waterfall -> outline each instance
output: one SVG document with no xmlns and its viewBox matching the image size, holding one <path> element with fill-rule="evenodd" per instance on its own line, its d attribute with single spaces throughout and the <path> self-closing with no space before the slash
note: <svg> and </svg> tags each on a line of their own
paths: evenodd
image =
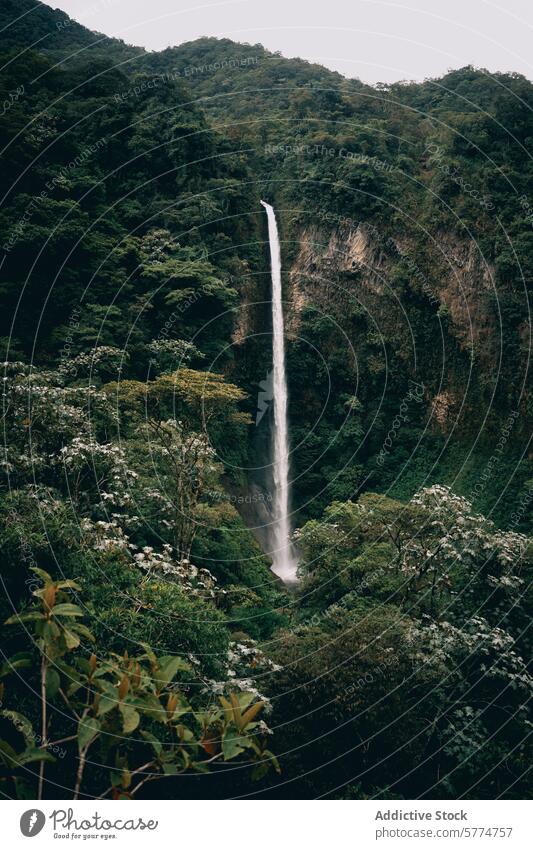
<svg viewBox="0 0 533 849">
<path fill-rule="evenodd" d="M 271 540 L 272 571 L 285 582 L 293 582 L 297 580 L 297 558 L 290 537 L 289 447 L 288 430 L 287 401 L 288 396 L 285 366 L 284 324 L 283 317 L 281 271 L 280 246 L 276 219 L 273 207 L 267 203 L 260 201 L 267 213 L 271 264 L 272 294 L 273 354 L 273 393 L 274 423 L 272 445 L 272 462 L 274 489 L 272 502 L 273 510 L 273 517 L 269 536 Z"/>
</svg>

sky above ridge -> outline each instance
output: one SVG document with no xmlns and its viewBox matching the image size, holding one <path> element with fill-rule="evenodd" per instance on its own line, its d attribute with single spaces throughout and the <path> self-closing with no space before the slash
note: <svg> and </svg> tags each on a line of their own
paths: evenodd
<svg viewBox="0 0 533 849">
<path fill-rule="evenodd" d="M 204 36 L 226 37 L 237 41 L 261 44 L 288 57 L 300 56 L 369 83 L 390 82 L 403 79 L 418 80 L 444 74 L 447 70 L 470 64 L 493 71 L 516 71 L 533 80 L 533 58 L 530 51 L 533 38 L 533 0 L 371 0 L 212 0 L 111 0 L 54 0 L 46 5 L 61 9 L 89 28 L 153 50 L 158 50 Z"/>
</svg>

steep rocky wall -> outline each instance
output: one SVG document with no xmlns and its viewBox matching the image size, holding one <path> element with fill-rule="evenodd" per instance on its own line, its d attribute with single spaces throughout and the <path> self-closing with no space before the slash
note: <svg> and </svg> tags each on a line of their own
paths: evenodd
<svg viewBox="0 0 533 849">
<path fill-rule="evenodd" d="M 371 224 L 352 222 L 333 227 L 311 226 L 301 230 L 298 249 L 287 274 L 287 331 L 295 339 L 302 328 L 302 316 L 307 306 L 313 306 L 334 319 L 342 330 L 347 327 L 349 314 L 358 309 L 366 316 L 368 331 L 376 341 L 381 342 L 383 353 L 378 352 L 372 366 L 375 370 L 386 369 L 385 348 L 389 345 L 404 364 L 409 375 L 419 380 L 423 373 L 428 406 L 433 412 L 433 426 L 445 432 L 464 400 L 464 413 L 469 412 L 470 398 L 464 399 L 464 389 L 474 361 L 478 373 L 491 376 L 499 359 L 499 330 L 494 305 L 495 296 L 494 269 L 487 264 L 475 243 L 446 232 L 439 233 L 434 240 L 422 242 L 405 234 L 400 237 L 385 236 Z M 435 335 L 431 353 L 420 339 L 419 322 L 432 323 Z M 472 399 L 472 413 L 477 404 Z"/>
<path fill-rule="evenodd" d="M 494 270 L 482 256 L 476 244 L 446 232 L 438 233 L 431 250 L 427 250 L 422 262 L 416 257 L 420 252 L 414 239 L 385 237 L 372 225 L 362 223 L 328 230 L 322 227 L 308 227 L 301 232 L 299 251 L 289 271 L 289 331 L 296 334 L 303 307 L 310 302 L 326 307 L 340 317 L 348 301 L 355 299 L 368 309 L 379 323 L 388 326 L 392 309 L 395 320 L 401 305 L 403 290 L 395 283 L 395 269 L 403 263 L 413 291 L 425 296 L 429 306 L 449 316 L 448 328 L 464 350 L 470 350 L 473 343 L 479 356 L 486 360 L 494 353 L 493 339 L 496 327 L 491 302 L 495 291 Z"/>
</svg>

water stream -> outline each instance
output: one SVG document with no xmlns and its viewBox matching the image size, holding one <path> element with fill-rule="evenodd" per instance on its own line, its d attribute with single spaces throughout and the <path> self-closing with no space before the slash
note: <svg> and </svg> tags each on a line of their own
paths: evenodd
<svg viewBox="0 0 533 849">
<path fill-rule="evenodd" d="M 274 420 L 272 444 L 272 463 L 274 487 L 272 502 L 272 522 L 270 528 L 270 553 L 273 562 L 272 571 L 286 583 L 297 581 L 297 556 L 290 539 L 291 528 L 290 515 L 288 412 L 288 398 L 285 361 L 285 349 L 282 293 L 280 243 L 274 208 L 266 202 L 260 201 L 267 213 L 271 264 L 272 292 L 273 360 L 273 398 Z"/>
</svg>

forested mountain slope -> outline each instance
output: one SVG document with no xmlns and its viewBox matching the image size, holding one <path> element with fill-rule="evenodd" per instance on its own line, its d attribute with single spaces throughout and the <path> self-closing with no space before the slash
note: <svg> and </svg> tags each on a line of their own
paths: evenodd
<svg viewBox="0 0 533 849">
<path fill-rule="evenodd" d="M 516 411 L 516 425 L 504 448 L 510 470 L 520 463 L 511 482 L 510 503 L 532 474 L 523 450 L 532 409 L 527 391 L 530 345 L 530 303 L 533 245 L 528 188 L 531 184 L 532 86 L 524 77 L 466 68 L 421 84 L 398 84 L 373 88 L 301 60 L 287 60 L 256 45 L 238 45 L 228 40 L 204 39 L 143 58 L 155 73 L 189 68 L 189 84 L 213 125 L 245 147 L 248 162 L 281 212 L 290 330 L 306 340 L 294 343 L 289 367 L 298 378 L 292 387 L 293 411 L 322 409 L 328 381 L 333 380 L 333 396 L 349 397 L 356 381 L 361 429 L 368 434 L 359 455 L 365 473 L 372 466 L 372 485 L 409 496 L 424 478 L 419 472 L 432 468 L 431 478 L 453 483 L 466 494 L 472 490 L 480 463 L 498 441 L 509 410 Z M 394 462 L 381 469 L 374 461 L 402 399 L 409 393 L 409 380 L 424 386 L 423 402 L 410 411 L 409 424 L 398 433 L 395 451 L 400 467 L 417 444 L 421 465 L 411 464 L 398 478 Z M 352 452 L 338 442 L 330 462 L 322 462 L 315 481 L 307 474 L 303 487 L 317 509 L 333 496 L 348 496 L 357 480 L 352 463 L 345 482 L 319 496 L 335 468 L 345 465 Z M 345 419 L 344 408 L 330 405 L 323 409 L 316 446 L 307 438 L 304 453 L 294 452 L 298 471 L 308 468 Z M 504 520 L 506 508 L 496 502 L 490 482 L 480 495 L 479 506 Z M 314 422 L 299 415 L 292 442 L 299 444 Z M 310 342 L 326 353 L 322 366 L 307 356 Z M 249 301 L 264 296 L 260 284 L 246 294 Z M 443 456 L 442 447 L 449 436 L 451 445 Z M 300 380 L 309 360 L 308 380 Z M 248 331 L 254 322 L 243 316 Z"/>
</svg>

